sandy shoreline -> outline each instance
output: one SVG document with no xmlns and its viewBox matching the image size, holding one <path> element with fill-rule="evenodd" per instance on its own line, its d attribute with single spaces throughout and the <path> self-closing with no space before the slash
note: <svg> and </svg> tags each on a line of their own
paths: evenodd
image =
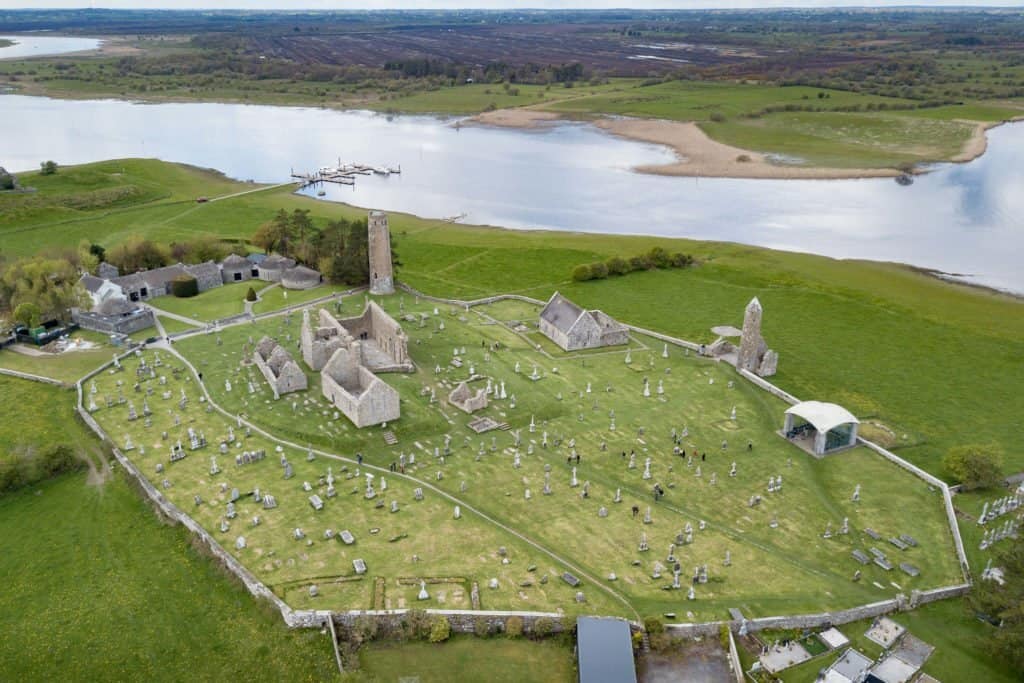
<svg viewBox="0 0 1024 683">
<path fill-rule="evenodd" d="M 611 134 L 632 140 L 668 146 L 676 152 L 678 160 L 671 164 L 637 167 L 638 172 L 668 176 L 767 179 L 838 179 L 892 177 L 900 175 L 900 171 L 890 168 L 837 168 L 806 166 L 791 166 L 773 163 L 762 154 L 713 141 L 696 123 L 649 119 L 619 118 L 600 118 L 593 121 L 595 126 Z M 549 125 L 563 119 L 558 113 L 522 108 L 491 111 L 468 120 L 473 123 L 513 128 L 532 129 Z M 952 162 L 963 163 L 980 157 L 987 149 L 986 130 L 1001 124 L 968 122 L 976 127 L 958 154 L 951 158 Z"/>
</svg>

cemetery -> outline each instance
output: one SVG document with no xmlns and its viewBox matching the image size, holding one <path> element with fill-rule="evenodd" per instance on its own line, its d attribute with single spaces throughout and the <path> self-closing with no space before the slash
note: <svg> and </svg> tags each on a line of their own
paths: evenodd
<svg viewBox="0 0 1024 683">
<path fill-rule="evenodd" d="M 509 299 L 471 305 L 436 301 L 401 291 L 387 296 L 341 295 L 297 311 L 182 336 L 170 347 L 131 354 L 83 384 L 82 405 L 162 495 L 197 522 L 258 579 L 292 608 L 342 611 L 407 608 L 532 611 L 625 616 L 673 613 L 680 622 L 724 620 L 735 606 L 748 618 L 846 609 L 963 581 L 940 490 L 861 445 L 817 458 L 791 442 L 780 429 L 788 406 L 715 357 L 630 330 L 627 343 L 566 352 L 538 333 L 542 305 Z M 324 394 L 325 367 L 311 366 L 313 343 L 348 338 L 332 353 L 347 355 L 376 333 L 313 332 L 308 320 L 352 322 L 368 314 L 400 325 L 387 333 L 408 348 L 401 372 L 373 373 L 359 361 L 354 366 L 397 394 L 400 410 L 383 422 L 355 419 Z M 307 379 L 288 378 L 289 394 L 270 383 L 257 347 L 269 348 Z"/>
</svg>

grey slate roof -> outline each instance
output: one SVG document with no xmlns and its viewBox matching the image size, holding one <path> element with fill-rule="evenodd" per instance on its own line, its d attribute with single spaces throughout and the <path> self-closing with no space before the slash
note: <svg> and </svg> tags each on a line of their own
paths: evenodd
<svg viewBox="0 0 1024 683">
<path fill-rule="evenodd" d="M 578 667 L 580 683 L 636 683 L 636 677 L 630 629 L 626 621 L 614 618 L 579 617 L 577 621 Z"/>
<path fill-rule="evenodd" d="M 540 313 L 540 317 L 564 333 L 568 333 L 574 324 L 584 312 L 582 308 L 570 301 L 559 293 L 555 292 Z"/>
<path fill-rule="evenodd" d="M 80 278 L 79 283 L 90 293 L 95 294 L 106 280 L 89 274 L 85 274 Z"/>
<path fill-rule="evenodd" d="M 234 269 L 243 268 L 248 268 L 251 264 L 249 260 L 244 257 L 231 253 L 223 260 L 222 264 L 224 268 L 230 268 Z"/>
</svg>

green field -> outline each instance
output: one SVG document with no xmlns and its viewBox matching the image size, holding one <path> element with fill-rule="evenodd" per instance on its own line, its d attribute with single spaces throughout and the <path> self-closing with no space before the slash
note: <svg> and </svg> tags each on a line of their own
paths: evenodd
<svg viewBox="0 0 1024 683">
<path fill-rule="evenodd" d="M 552 683 L 570 683 L 575 680 L 575 661 L 570 648 L 556 641 L 536 643 L 498 638 L 483 640 L 463 636 L 456 637 L 441 645 L 431 645 L 422 643 L 392 644 L 372 644 L 360 653 L 361 670 L 353 679 L 389 683 L 416 676 L 421 683 L 444 683 L 455 680 L 470 682 L 516 683 L 522 681 L 544 681 Z"/>
<path fill-rule="evenodd" d="M 3 678 L 11 680 L 211 680 L 230 675 L 249 680 L 326 680 L 336 673 L 329 637 L 317 631 L 287 631 L 277 614 L 253 601 L 250 595 L 211 561 L 194 550 L 187 532 L 162 524 L 134 490 L 118 475 L 100 487 L 87 484 L 85 474 L 64 476 L 0 498 L 0 536 L 18 541 L 6 544 L 0 560 L 0 570 L 6 578 L 0 601 L 0 659 Z"/>
</svg>

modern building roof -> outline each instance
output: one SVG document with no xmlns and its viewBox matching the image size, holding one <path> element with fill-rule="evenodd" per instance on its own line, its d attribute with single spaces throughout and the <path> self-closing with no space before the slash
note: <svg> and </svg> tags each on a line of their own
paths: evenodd
<svg viewBox="0 0 1024 683">
<path fill-rule="evenodd" d="M 626 621 L 614 618 L 579 617 L 577 621 L 578 661 L 579 683 L 636 683 L 636 677 L 630 628 Z"/>
<path fill-rule="evenodd" d="M 578 319 L 584 313 L 583 309 L 563 296 L 559 292 L 555 292 L 540 313 L 540 317 L 548 322 L 561 331 L 567 334 Z"/>
<path fill-rule="evenodd" d="M 841 425 L 851 423 L 859 424 L 859 420 L 854 415 L 844 408 L 836 404 L 816 401 L 806 401 L 797 404 L 786 410 L 786 414 L 792 414 L 805 420 L 813 426 L 818 432 L 827 432 Z"/>
</svg>

